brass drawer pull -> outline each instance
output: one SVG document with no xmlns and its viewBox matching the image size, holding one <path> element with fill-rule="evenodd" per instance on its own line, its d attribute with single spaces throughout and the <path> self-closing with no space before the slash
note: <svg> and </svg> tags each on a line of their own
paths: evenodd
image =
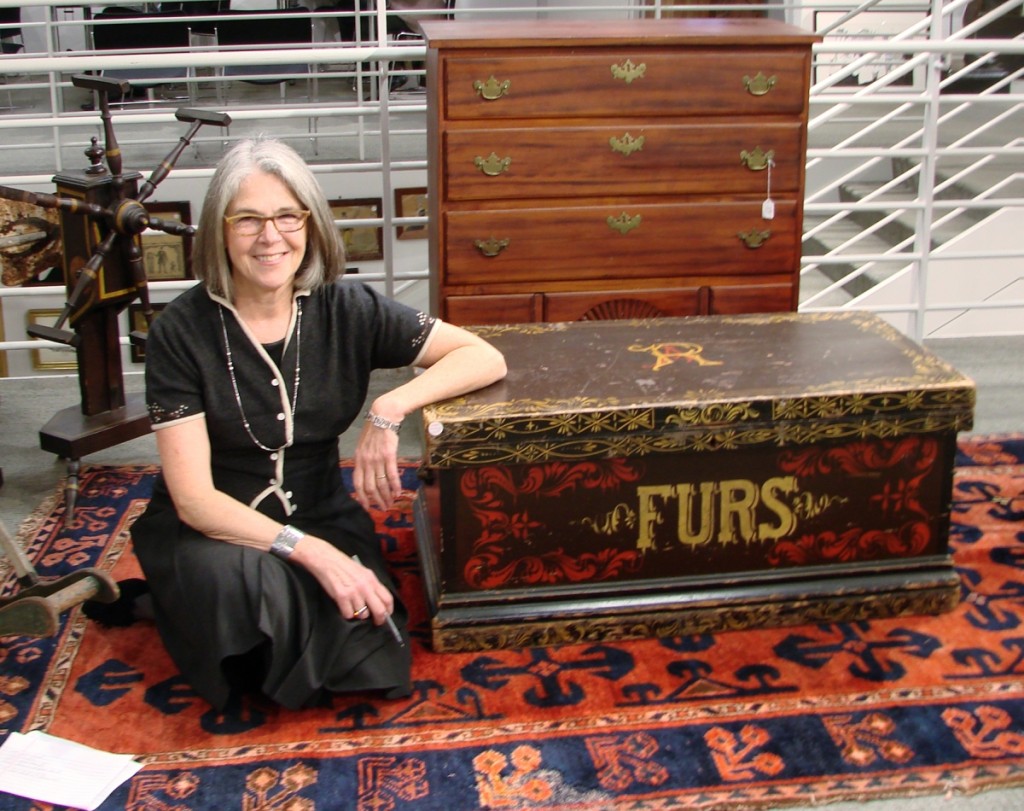
<svg viewBox="0 0 1024 811">
<path fill-rule="evenodd" d="M 627 212 L 624 212 L 617 217 L 608 216 L 607 221 L 608 226 L 619 233 L 624 235 L 636 228 L 640 225 L 642 219 L 641 215 L 630 216 Z"/>
<path fill-rule="evenodd" d="M 609 142 L 611 149 L 615 152 L 628 156 L 634 152 L 641 151 L 645 142 L 645 136 L 642 135 L 636 138 L 627 132 L 620 138 L 613 136 L 609 138 Z"/>
<path fill-rule="evenodd" d="M 758 145 L 753 151 L 742 150 L 740 154 L 740 159 L 741 163 L 746 165 L 751 171 L 764 171 L 774 159 L 775 155 L 774 150 L 764 150 Z"/>
<path fill-rule="evenodd" d="M 477 80 L 473 82 L 473 86 L 479 96 L 485 100 L 490 101 L 497 100 L 508 93 L 511 85 L 511 80 L 498 81 L 493 74 L 485 81 Z"/>
<path fill-rule="evenodd" d="M 767 242 L 771 235 L 771 230 L 760 231 L 755 229 L 747 232 L 741 232 L 737 235 L 749 249 L 757 249 Z"/>
<path fill-rule="evenodd" d="M 644 77 L 646 70 L 646 63 L 634 64 L 630 59 L 626 59 L 622 64 L 613 64 L 610 68 L 613 78 L 623 80 L 626 84 L 630 84 L 635 80 Z"/>
<path fill-rule="evenodd" d="M 508 247 L 510 243 L 510 239 L 499 239 L 492 237 L 485 240 L 475 240 L 473 244 L 485 257 L 495 257 Z"/>
<path fill-rule="evenodd" d="M 750 95 L 757 96 L 763 96 L 770 92 L 777 82 L 777 76 L 766 77 L 763 72 L 758 72 L 753 78 L 746 76 L 743 77 L 744 87 Z"/>
<path fill-rule="evenodd" d="M 497 176 L 508 170 L 512 160 L 511 157 L 500 158 L 493 152 L 486 158 L 482 158 L 478 156 L 474 158 L 474 165 L 484 174 L 492 177 Z"/>
</svg>

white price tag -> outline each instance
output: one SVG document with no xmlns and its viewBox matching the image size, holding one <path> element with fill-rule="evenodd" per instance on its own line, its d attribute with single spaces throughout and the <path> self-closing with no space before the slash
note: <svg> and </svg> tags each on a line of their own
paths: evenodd
<svg viewBox="0 0 1024 811">
<path fill-rule="evenodd" d="M 766 220 L 772 220 L 775 215 L 775 204 L 771 197 L 771 190 L 772 170 L 774 166 L 774 160 L 769 157 L 767 168 L 766 197 L 762 204 L 762 218 Z"/>
</svg>

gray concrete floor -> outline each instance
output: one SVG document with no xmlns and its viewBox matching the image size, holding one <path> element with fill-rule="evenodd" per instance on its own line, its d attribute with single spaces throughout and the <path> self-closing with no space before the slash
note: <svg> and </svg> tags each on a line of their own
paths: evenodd
<svg viewBox="0 0 1024 811">
<path fill-rule="evenodd" d="M 41 500 L 59 487 L 67 468 L 63 461 L 39 448 L 38 431 L 55 412 L 80 403 L 76 378 L 66 377 L 0 379 L 0 464 L 6 481 L 0 491 L 0 519 L 12 534 Z M 1024 336 L 1017 337 L 946 339 L 927 342 L 927 347 L 976 382 L 977 404 L 972 435 L 1024 432 Z M 947 795 L 907 799 L 840 803 L 828 806 L 835 811 L 1018 811 L 1024 807 L 1024 789 L 991 791 L 967 796 L 954 789 Z M 153 436 L 145 436 L 85 457 L 84 462 L 112 464 L 157 462 Z M 419 457 L 422 443 L 416 431 L 403 431 L 402 456 Z M 403 379 L 400 372 L 388 372 L 375 377 L 373 390 L 392 387 Z M 128 391 L 142 391 L 143 383 L 141 374 L 126 375 Z M 350 451 L 356 433 L 354 429 L 340 439 L 343 452 Z"/>
</svg>

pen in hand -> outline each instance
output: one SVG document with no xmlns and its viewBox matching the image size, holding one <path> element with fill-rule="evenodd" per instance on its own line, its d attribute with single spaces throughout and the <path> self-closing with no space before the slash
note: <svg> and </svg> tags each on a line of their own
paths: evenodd
<svg viewBox="0 0 1024 811">
<path fill-rule="evenodd" d="M 405 643 L 398 628 L 391 615 L 387 614 L 385 618 L 385 621 L 389 629 L 396 641 L 400 646 L 404 646 Z M 356 562 L 361 564 L 358 555 L 353 555 L 352 558 Z"/>
</svg>

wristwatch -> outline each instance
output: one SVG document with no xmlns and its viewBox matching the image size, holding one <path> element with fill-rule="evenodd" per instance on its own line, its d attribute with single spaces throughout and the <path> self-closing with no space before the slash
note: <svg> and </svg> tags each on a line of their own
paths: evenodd
<svg viewBox="0 0 1024 811">
<path fill-rule="evenodd" d="M 365 416 L 366 421 L 370 422 L 374 427 L 393 431 L 396 435 L 400 433 L 401 421 L 394 422 L 372 412 L 368 411 Z"/>
</svg>

